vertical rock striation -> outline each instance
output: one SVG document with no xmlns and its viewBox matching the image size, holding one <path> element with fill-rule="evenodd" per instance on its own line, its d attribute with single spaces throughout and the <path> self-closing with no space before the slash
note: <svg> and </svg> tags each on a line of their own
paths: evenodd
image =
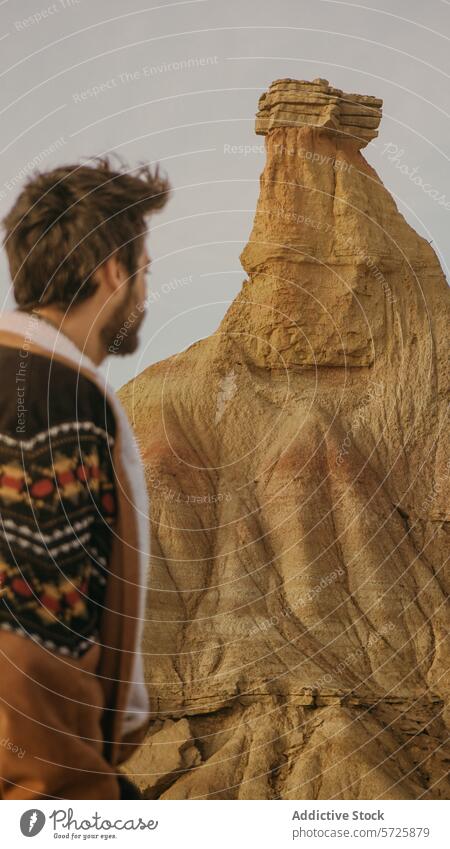
<svg viewBox="0 0 450 849">
<path fill-rule="evenodd" d="M 145 458 L 152 505 L 152 573 L 144 647 L 149 688 L 155 721 L 139 759 L 128 764 L 149 797 L 332 799 L 438 798 L 448 794 L 446 734 L 449 718 L 444 605 L 450 581 L 444 569 L 448 551 L 448 465 L 444 458 L 448 386 L 445 344 L 449 300 L 447 285 L 433 249 L 405 221 L 383 183 L 359 151 L 376 136 L 382 108 L 380 99 L 344 93 L 321 79 L 311 82 L 277 79 L 260 99 L 255 132 L 265 135 L 267 156 L 252 233 L 240 259 L 248 277 L 214 335 L 147 369 L 120 391 Z"/>
</svg>

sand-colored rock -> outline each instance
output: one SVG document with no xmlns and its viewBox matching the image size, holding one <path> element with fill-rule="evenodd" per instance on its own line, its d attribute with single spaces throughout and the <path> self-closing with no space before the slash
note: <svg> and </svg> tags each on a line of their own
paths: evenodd
<svg viewBox="0 0 450 849">
<path fill-rule="evenodd" d="M 194 742 L 188 720 L 183 719 L 176 722 L 168 719 L 164 721 L 156 721 L 142 746 L 127 763 L 127 771 L 141 791 L 145 798 L 159 798 L 166 788 L 182 777 L 185 772 L 201 763 L 201 755 Z"/>
<path fill-rule="evenodd" d="M 448 485 L 450 466 L 444 455 L 449 381 L 445 358 L 450 295 L 434 250 L 406 222 L 378 176 L 361 155 L 361 132 L 341 132 L 343 105 L 363 105 L 378 122 L 381 100 L 340 93 L 325 81 L 308 83 L 282 79 L 260 101 L 256 131 L 266 133 L 267 157 L 253 229 L 241 259 L 248 278 L 215 333 L 177 355 L 150 367 L 120 391 L 145 459 L 152 506 L 152 572 L 144 646 L 149 690 L 157 729 L 166 719 L 188 721 L 189 748 L 194 757 L 186 772 L 177 740 L 155 767 L 150 748 L 148 779 L 162 798 L 439 798 L 448 794 L 448 653 L 445 606 L 448 589 Z M 314 122 L 305 111 L 305 98 L 313 95 Z M 340 124 L 324 115 L 341 110 Z M 349 129 L 355 113 L 347 109 Z M 322 112 L 322 97 L 332 99 Z"/>
</svg>

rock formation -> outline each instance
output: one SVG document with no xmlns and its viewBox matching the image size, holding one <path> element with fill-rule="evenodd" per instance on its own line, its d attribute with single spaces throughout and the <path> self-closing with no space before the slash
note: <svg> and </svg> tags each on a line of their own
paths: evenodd
<svg viewBox="0 0 450 849">
<path fill-rule="evenodd" d="M 448 322 L 448 288 L 433 248 L 407 224 L 381 180 L 359 151 L 375 136 L 381 115 L 381 100 L 342 92 L 321 79 L 308 82 L 287 79 L 274 82 L 260 101 L 255 130 L 265 135 L 267 156 L 252 233 L 240 259 L 248 278 L 214 335 L 149 368 L 120 390 L 144 457 L 152 507 L 152 569 L 144 647 L 154 722 L 143 749 L 127 765 L 148 798 L 273 799 L 346 799 L 439 798 L 448 795 L 448 645 L 446 658 L 444 604 L 450 581 L 443 570 L 447 555 L 449 465 L 444 458 L 448 377 L 445 372 L 445 333 Z"/>
</svg>

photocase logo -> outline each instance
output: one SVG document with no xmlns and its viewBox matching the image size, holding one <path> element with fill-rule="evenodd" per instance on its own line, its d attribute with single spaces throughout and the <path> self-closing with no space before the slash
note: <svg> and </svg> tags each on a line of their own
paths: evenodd
<svg viewBox="0 0 450 849">
<path fill-rule="evenodd" d="M 20 828 L 23 835 L 28 837 L 35 836 L 42 830 L 46 820 L 45 814 L 41 810 L 35 809 L 30 809 L 22 814 L 20 821 Z"/>
<path fill-rule="evenodd" d="M 158 826 L 158 821 L 153 819 L 144 820 L 140 817 L 136 819 L 124 819 L 120 817 L 113 821 L 103 818 L 97 811 L 88 819 L 85 815 L 82 820 L 75 817 L 73 808 L 66 809 L 56 809 L 46 817 L 42 811 L 36 808 L 30 809 L 23 813 L 20 820 L 20 828 L 23 835 L 29 837 L 39 834 L 48 820 L 47 827 L 51 829 L 53 819 L 53 837 L 70 838 L 82 836 L 76 832 L 83 832 L 83 840 L 87 838 L 98 838 L 101 831 L 100 838 L 116 837 L 118 834 L 107 834 L 107 832 L 119 832 L 126 831 L 129 836 L 130 831 L 156 830 Z"/>
</svg>

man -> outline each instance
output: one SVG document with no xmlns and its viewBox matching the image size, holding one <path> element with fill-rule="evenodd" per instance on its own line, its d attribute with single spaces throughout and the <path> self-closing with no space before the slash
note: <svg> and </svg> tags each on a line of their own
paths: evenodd
<svg viewBox="0 0 450 849">
<path fill-rule="evenodd" d="M 145 737 L 150 718 L 140 645 L 145 614 L 148 555 L 148 507 L 144 476 L 137 446 L 123 409 L 98 367 L 109 353 L 122 356 L 137 349 L 139 328 L 145 315 L 146 279 L 150 261 L 145 247 L 146 219 L 165 205 L 170 188 L 168 180 L 144 165 L 132 174 L 102 158 L 89 165 L 61 167 L 30 179 L 4 221 L 6 250 L 18 309 L 0 315 L 0 737 L 10 743 L 0 746 L 0 799 L 111 799 L 140 797 L 119 769 Z"/>
</svg>

